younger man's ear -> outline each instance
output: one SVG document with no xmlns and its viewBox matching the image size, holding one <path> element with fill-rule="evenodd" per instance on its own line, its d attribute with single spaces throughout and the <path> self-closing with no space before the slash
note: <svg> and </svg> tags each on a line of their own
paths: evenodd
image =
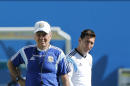
<svg viewBox="0 0 130 86">
<path fill-rule="evenodd" d="M 79 38 L 78 42 L 79 40 L 79 44 L 81 42 L 81 38 Z"/>
</svg>

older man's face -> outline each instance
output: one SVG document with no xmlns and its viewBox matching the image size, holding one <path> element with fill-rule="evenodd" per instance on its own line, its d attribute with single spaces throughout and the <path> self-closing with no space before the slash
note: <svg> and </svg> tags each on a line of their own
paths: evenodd
<svg viewBox="0 0 130 86">
<path fill-rule="evenodd" d="M 43 31 L 39 31 L 35 34 L 34 38 L 37 44 L 38 48 L 40 48 L 40 49 L 48 47 L 50 43 L 51 37 L 51 33 L 48 33 L 48 34 Z"/>
</svg>

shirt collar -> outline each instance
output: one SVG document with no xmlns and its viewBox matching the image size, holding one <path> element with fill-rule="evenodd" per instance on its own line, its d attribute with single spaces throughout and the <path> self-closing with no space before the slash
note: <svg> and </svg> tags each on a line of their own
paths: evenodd
<svg viewBox="0 0 130 86">
<path fill-rule="evenodd" d="M 84 58 L 86 58 L 88 53 L 87 53 L 84 55 L 77 50 L 77 48 L 74 49 L 78 52 L 79 56 L 80 55 Z"/>
<path fill-rule="evenodd" d="M 48 49 L 42 50 L 37 47 L 37 50 L 41 52 L 43 51 L 43 52 L 48 50 L 49 48 L 50 50 L 51 45 L 48 46 L 50 47 L 46 48 Z"/>
</svg>

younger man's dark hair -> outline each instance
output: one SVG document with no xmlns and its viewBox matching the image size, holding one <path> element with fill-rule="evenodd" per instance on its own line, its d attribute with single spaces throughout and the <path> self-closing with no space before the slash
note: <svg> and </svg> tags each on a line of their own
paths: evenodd
<svg viewBox="0 0 130 86">
<path fill-rule="evenodd" d="M 96 37 L 96 35 L 93 30 L 89 29 L 86 29 L 82 31 L 80 36 L 81 38 L 82 39 L 86 37 L 87 36 L 91 38 Z"/>
</svg>

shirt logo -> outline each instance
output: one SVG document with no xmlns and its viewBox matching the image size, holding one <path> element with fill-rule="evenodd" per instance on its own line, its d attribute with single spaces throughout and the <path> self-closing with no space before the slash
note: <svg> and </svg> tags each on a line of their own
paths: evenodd
<svg viewBox="0 0 130 86">
<path fill-rule="evenodd" d="M 33 57 L 31 57 L 30 60 L 35 60 L 35 58 Z"/>
<path fill-rule="evenodd" d="M 42 57 L 42 55 L 33 55 L 33 57 Z"/>
<path fill-rule="evenodd" d="M 34 55 L 29 59 L 32 60 L 37 60 L 35 59 L 40 58 L 44 55 Z"/>
<path fill-rule="evenodd" d="M 54 58 L 52 56 L 48 56 L 48 62 L 54 62 Z"/>
</svg>

